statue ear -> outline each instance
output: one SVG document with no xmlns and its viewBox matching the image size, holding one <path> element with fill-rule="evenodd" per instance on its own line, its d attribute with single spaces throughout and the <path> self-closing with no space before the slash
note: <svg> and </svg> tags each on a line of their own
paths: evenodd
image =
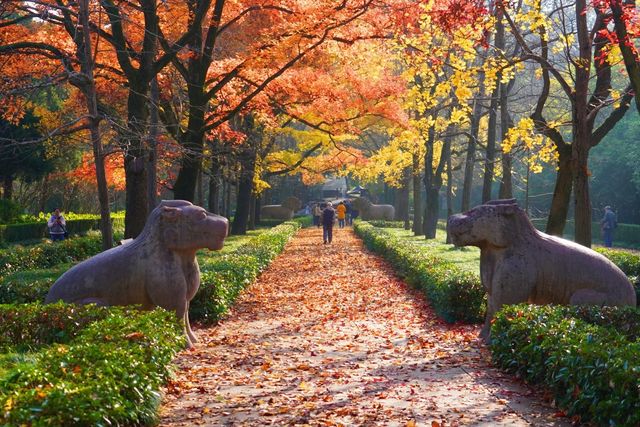
<svg viewBox="0 0 640 427">
<path fill-rule="evenodd" d="M 162 208 L 162 212 L 161 214 L 163 221 L 171 222 L 175 222 L 180 217 L 181 213 L 180 209 L 172 207 L 164 206 Z"/>
</svg>

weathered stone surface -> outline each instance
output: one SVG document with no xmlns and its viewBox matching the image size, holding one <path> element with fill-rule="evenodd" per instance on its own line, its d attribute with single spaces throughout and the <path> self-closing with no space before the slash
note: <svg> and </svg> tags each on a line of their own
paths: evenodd
<svg viewBox="0 0 640 427">
<path fill-rule="evenodd" d="M 158 306 L 176 312 L 177 316 L 184 319 L 188 346 L 196 341 L 188 321 L 189 303 L 199 289 L 200 273 L 195 254 L 198 249 L 220 250 L 228 231 L 228 222 L 226 218 L 209 213 L 204 209 L 186 201 L 173 200 L 162 202 L 150 215 L 142 232 L 137 238 L 99 254 L 71 268 L 56 281 L 44 301 L 49 304 L 60 300 L 71 303 L 84 304 L 94 303 L 107 306 L 118 305 L 140 305 L 144 309 L 152 309 Z"/>
<path fill-rule="evenodd" d="M 392 205 L 384 204 L 380 205 L 374 204 L 366 198 L 355 198 L 352 203 L 353 207 L 360 212 L 360 217 L 364 220 L 383 220 L 392 221 L 395 216 L 395 209 Z"/>
<path fill-rule="evenodd" d="M 535 229 L 524 211 L 518 207 L 514 200 L 497 200 L 476 207 L 465 213 L 451 216 L 448 221 L 448 231 L 454 244 L 458 246 L 478 246 L 481 250 L 481 280 L 488 293 L 488 306 L 485 324 L 481 334 L 484 339 L 489 339 L 491 318 L 503 305 L 527 302 L 535 304 L 558 304 L 614 306 L 636 305 L 636 295 L 629 280 L 622 271 L 606 258 L 598 253 L 573 242 L 543 233 Z"/>
<path fill-rule="evenodd" d="M 260 215 L 262 219 L 288 220 L 292 219 L 296 210 L 300 209 L 302 204 L 300 200 L 295 197 L 289 197 L 285 199 L 281 205 L 266 205 L 261 207 L 261 211 Z"/>
</svg>

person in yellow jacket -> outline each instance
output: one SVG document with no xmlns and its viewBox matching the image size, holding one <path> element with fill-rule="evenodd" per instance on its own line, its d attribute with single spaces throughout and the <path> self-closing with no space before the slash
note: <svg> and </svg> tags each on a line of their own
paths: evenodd
<svg viewBox="0 0 640 427">
<path fill-rule="evenodd" d="M 346 216 L 346 213 L 347 209 L 344 203 L 345 202 L 340 202 L 336 208 L 336 212 L 338 221 L 339 228 L 344 228 Z"/>
</svg>

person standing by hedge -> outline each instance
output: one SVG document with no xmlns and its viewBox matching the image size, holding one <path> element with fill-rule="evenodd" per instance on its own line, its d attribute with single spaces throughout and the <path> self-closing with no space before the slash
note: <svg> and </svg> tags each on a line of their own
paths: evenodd
<svg viewBox="0 0 640 427">
<path fill-rule="evenodd" d="M 331 243 L 332 241 L 332 234 L 333 226 L 335 219 L 336 213 L 332 206 L 332 202 L 328 202 L 322 213 L 323 237 L 324 244 Z"/>
<path fill-rule="evenodd" d="M 320 225 L 322 212 L 322 210 L 319 203 L 315 204 L 312 210 L 313 220 L 313 224 L 317 226 L 319 229 Z"/>
<path fill-rule="evenodd" d="M 605 245 L 608 248 L 612 247 L 613 239 L 613 232 L 617 225 L 617 219 L 616 215 L 613 211 L 610 206 L 606 206 L 604 215 L 600 222 L 601 224 L 602 234 Z"/>
<path fill-rule="evenodd" d="M 52 241 L 61 241 L 65 239 L 66 229 L 66 222 L 59 208 L 56 208 L 48 221 L 47 225 L 49 230 L 50 237 Z"/>
<path fill-rule="evenodd" d="M 343 201 L 341 202 L 340 202 L 336 208 L 336 212 L 338 221 L 339 228 L 344 228 L 345 224 L 346 214 L 347 209 Z"/>
</svg>

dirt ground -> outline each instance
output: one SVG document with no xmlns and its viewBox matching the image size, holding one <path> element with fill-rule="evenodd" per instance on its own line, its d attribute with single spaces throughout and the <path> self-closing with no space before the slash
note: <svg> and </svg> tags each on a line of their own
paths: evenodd
<svg viewBox="0 0 640 427">
<path fill-rule="evenodd" d="M 477 338 L 479 326 L 446 325 L 438 319 L 423 296 L 399 279 L 384 260 L 368 252 L 349 228 L 335 230 L 333 244 L 323 245 L 321 229 L 302 229 L 282 253 L 251 287 L 247 289 L 231 314 L 217 326 L 196 330 L 200 340 L 196 350 L 182 352 L 177 359 L 176 378 L 166 388 L 161 411 L 161 426 L 213 425 L 306 425 L 323 426 L 346 425 L 448 426 L 465 425 L 482 426 L 569 425 L 537 391 L 491 367 L 489 352 Z"/>
</svg>

